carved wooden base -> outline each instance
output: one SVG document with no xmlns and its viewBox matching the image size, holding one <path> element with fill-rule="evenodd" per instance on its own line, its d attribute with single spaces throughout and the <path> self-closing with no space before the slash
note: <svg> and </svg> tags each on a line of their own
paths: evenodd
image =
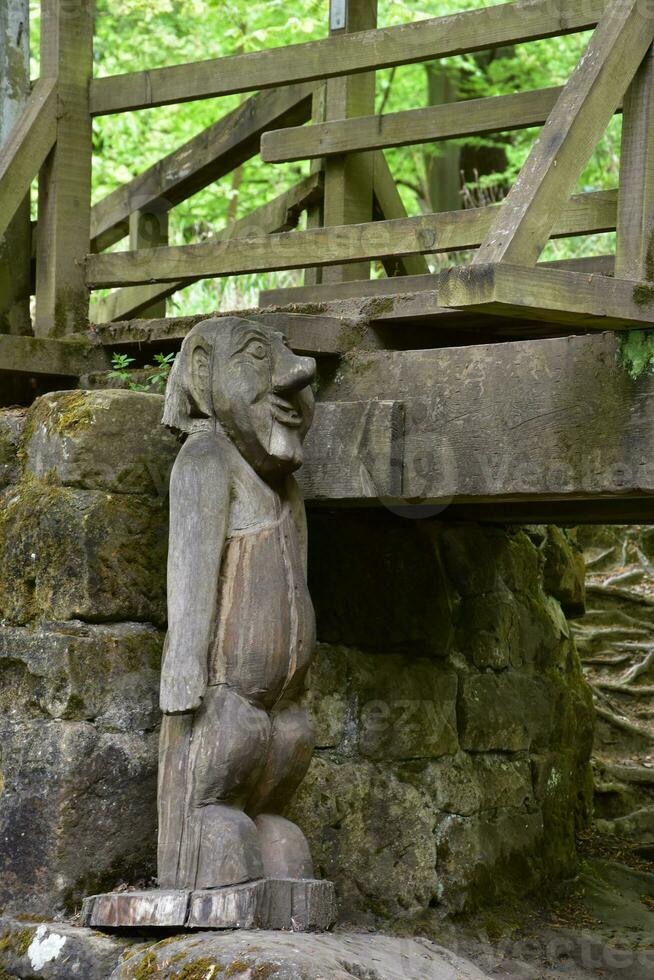
<svg viewBox="0 0 654 980">
<path fill-rule="evenodd" d="M 307 879 L 275 879 L 269 878 L 223 888 L 202 890 L 157 890 L 109 893 L 85 898 L 82 911 L 83 925 L 97 928 L 125 928 L 248 929 L 256 928 L 301 931 L 321 931 L 329 929 L 334 923 L 336 914 L 335 887 L 330 881 Z"/>
</svg>

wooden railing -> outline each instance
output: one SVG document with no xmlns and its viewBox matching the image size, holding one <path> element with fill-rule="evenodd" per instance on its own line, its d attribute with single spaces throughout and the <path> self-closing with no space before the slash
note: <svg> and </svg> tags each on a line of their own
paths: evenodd
<svg viewBox="0 0 654 980">
<path fill-rule="evenodd" d="M 347 24 L 322 40 L 277 49 L 105 78 L 92 79 L 93 0 L 42 0 L 41 78 L 34 84 L 22 117 L 0 150 L 0 235 L 6 232 L 38 173 L 39 215 L 34 234 L 36 262 L 34 333 L 55 338 L 82 331 L 92 321 L 118 320 L 161 309 L 166 297 L 197 279 L 304 268 L 306 285 L 274 296 L 287 299 L 348 294 L 388 293 L 388 285 L 370 283 L 370 261 L 383 261 L 397 295 L 440 286 L 449 305 L 491 308 L 494 303 L 509 306 L 511 268 L 534 270 L 548 239 L 618 230 L 615 274 L 627 281 L 650 280 L 654 135 L 652 120 L 654 14 L 646 0 L 533 0 L 491 7 L 384 29 L 376 28 L 376 0 L 346 0 Z M 565 86 L 381 115 L 374 115 L 374 71 L 595 28 L 586 53 Z M 508 197 L 501 205 L 408 217 L 383 154 L 384 148 L 535 127 L 544 127 Z M 91 208 L 92 117 L 253 91 L 246 102 Z M 271 167 L 286 160 L 313 160 L 311 176 L 201 244 L 167 247 L 167 211 L 260 152 Z M 614 113 L 624 112 L 620 190 L 570 195 Z M 424 255 L 477 249 L 472 272 L 431 278 Z M 543 309 L 559 308 L 562 290 L 575 290 L 562 273 L 543 270 L 534 294 Z M 586 302 L 599 317 L 612 281 L 601 275 Z M 158 248 L 143 248 L 142 220 L 153 213 L 159 223 Z M 479 292 L 488 265 L 505 267 L 495 293 Z M 89 304 L 91 290 L 115 286 L 110 298 Z M 105 250 L 128 235 L 129 251 Z M 639 323 L 633 303 L 622 325 Z M 307 230 L 296 231 L 302 211 L 307 213 Z M 525 293 L 524 276 L 515 276 L 516 288 Z"/>
</svg>

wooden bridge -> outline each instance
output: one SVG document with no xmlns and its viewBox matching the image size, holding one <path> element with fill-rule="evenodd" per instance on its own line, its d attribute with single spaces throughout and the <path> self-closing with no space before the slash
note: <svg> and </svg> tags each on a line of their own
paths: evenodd
<svg viewBox="0 0 654 980">
<path fill-rule="evenodd" d="M 30 82 L 29 73 L 0 89 L 0 236 L 5 236 L 0 315 L 0 393 L 5 404 L 49 389 L 75 386 L 84 375 L 107 369 L 111 351 L 172 350 L 198 318 L 165 318 L 165 298 L 198 279 L 303 268 L 304 286 L 263 292 L 253 316 L 284 323 L 294 347 L 324 360 L 320 402 L 304 484 L 310 499 L 327 503 L 421 505 L 421 512 L 495 520 L 645 521 L 654 518 L 654 376 L 632 382 L 618 364 L 618 331 L 654 327 L 654 53 L 654 9 L 648 0 L 529 0 L 378 30 L 375 0 L 332 0 L 330 35 L 321 40 L 226 58 L 101 78 L 93 76 L 93 0 L 42 0 L 41 78 Z M 592 29 L 589 45 L 565 86 L 375 115 L 375 70 Z M 513 187 L 500 205 L 408 217 L 384 155 L 387 147 L 427 143 L 536 126 L 543 128 Z M 92 119 L 97 116 L 252 91 L 246 102 L 92 207 Z M 261 152 L 274 184 L 276 163 L 311 159 L 311 174 L 291 189 L 197 245 L 168 246 L 167 217 L 169 210 Z M 574 195 L 577 180 L 616 112 L 624 116 L 619 188 Z M 546 264 L 538 260 L 550 239 L 617 231 L 615 254 Z M 0 69 L 24 43 L 17 28 L 22 0 L 0 10 Z M 159 247 L 144 247 L 143 224 L 155 215 Z M 31 224 L 26 199 L 38 175 L 38 220 Z M 449 255 L 453 265 L 434 275 L 424 257 Z M 387 277 L 370 279 L 372 260 L 381 261 Z M 456 264 L 458 252 L 476 250 L 469 265 Z M 129 251 L 107 251 L 129 235 Z M 109 287 L 109 297 L 97 299 L 93 291 Z"/>
</svg>

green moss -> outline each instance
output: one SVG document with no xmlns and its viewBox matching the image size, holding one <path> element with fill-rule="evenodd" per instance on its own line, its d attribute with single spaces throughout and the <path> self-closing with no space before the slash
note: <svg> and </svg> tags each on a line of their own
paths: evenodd
<svg viewBox="0 0 654 980">
<path fill-rule="evenodd" d="M 35 930 L 27 928 L 17 931 L 9 930 L 5 930 L 0 937 L 0 955 L 4 952 L 10 952 L 18 956 L 24 956 L 32 941 Z"/>
<path fill-rule="evenodd" d="M 632 297 L 634 303 L 638 306 L 648 306 L 654 304 L 654 285 L 639 283 L 634 287 Z"/>
<path fill-rule="evenodd" d="M 186 965 L 176 977 L 176 980 L 206 980 L 215 977 L 218 973 L 223 971 L 223 967 L 208 957 L 204 957 Z"/>
<path fill-rule="evenodd" d="M 632 379 L 636 380 L 647 371 L 654 369 L 654 330 L 638 330 L 636 331 L 625 331 L 620 339 L 620 363 Z"/>
<path fill-rule="evenodd" d="M 150 951 L 134 969 L 133 980 L 150 980 L 161 975 L 156 955 L 153 951 Z"/>
<path fill-rule="evenodd" d="M 246 972 L 251 969 L 251 964 L 240 960 L 235 960 L 225 969 L 225 977 L 233 977 Z"/>
</svg>

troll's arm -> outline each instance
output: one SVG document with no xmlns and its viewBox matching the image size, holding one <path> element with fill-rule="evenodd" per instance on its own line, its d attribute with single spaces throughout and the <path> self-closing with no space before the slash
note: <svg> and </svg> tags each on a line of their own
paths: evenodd
<svg viewBox="0 0 654 980">
<path fill-rule="evenodd" d="M 168 626 L 161 680 L 160 702 L 163 713 L 172 714 L 192 711 L 198 708 L 205 693 L 207 682 L 208 652 L 214 616 L 219 574 L 227 524 L 229 501 L 229 480 L 221 454 L 213 438 L 203 435 L 188 440 L 180 453 L 173 469 L 170 491 L 170 534 L 168 564 Z"/>
</svg>

